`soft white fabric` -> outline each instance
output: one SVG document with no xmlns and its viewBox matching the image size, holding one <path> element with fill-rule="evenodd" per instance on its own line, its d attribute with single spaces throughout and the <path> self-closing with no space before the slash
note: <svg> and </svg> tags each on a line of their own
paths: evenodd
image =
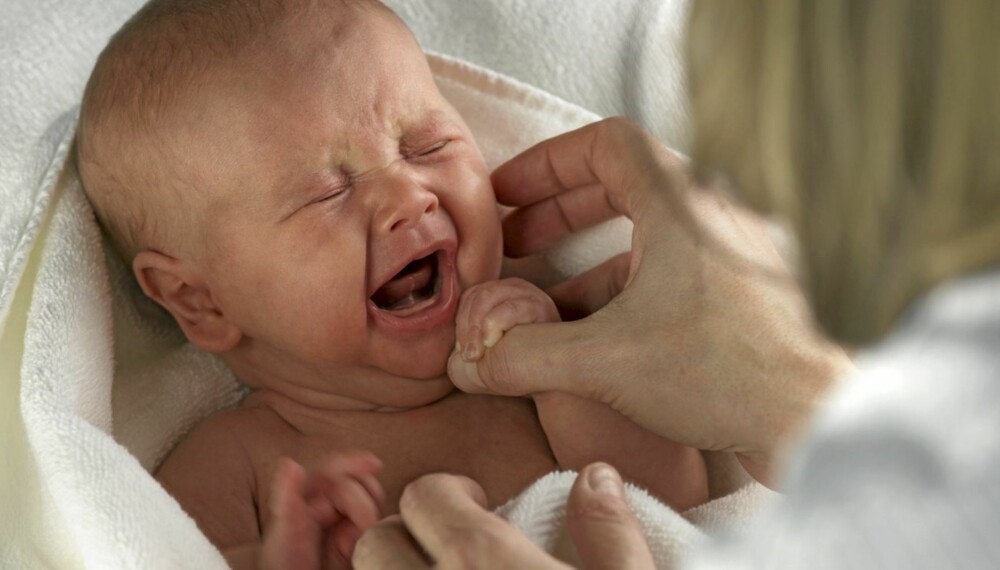
<svg viewBox="0 0 1000 570">
<path fill-rule="evenodd" d="M 904 318 L 895 334 L 859 358 L 859 372 L 834 394 L 795 456 L 781 486 L 787 496 L 745 533 L 711 545 L 694 560 L 690 568 L 807 568 L 811 569 L 872 568 L 1000 568 L 1000 408 L 1000 269 L 946 285 L 925 298 Z"/>
<path fill-rule="evenodd" d="M 626 498 L 641 525 L 657 568 L 674 568 L 691 548 L 711 535 L 748 527 L 754 514 L 775 498 L 775 494 L 756 484 L 747 485 L 730 494 L 686 512 L 681 515 L 667 507 L 643 490 L 626 482 Z M 543 477 L 518 496 L 499 508 L 497 512 L 526 534 L 537 545 L 567 562 L 577 562 L 576 553 L 569 539 L 565 520 L 567 499 L 576 477 L 576 472 L 556 472 Z"/>
<path fill-rule="evenodd" d="M 454 56 L 527 83 L 602 116 L 625 115 L 642 124 L 672 148 L 686 150 L 688 133 L 683 65 L 683 33 L 688 1 L 682 0 L 385 0 L 411 27 L 425 49 Z"/>
<path fill-rule="evenodd" d="M 53 123 L 30 154 L 41 173 L 35 181 L 17 180 L 1 189 L 6 196 L 26 197 L 24 206 L 5 219 L 3 231 L 15 236 L 8 276 L 23 275 L 16 288 L 10 285 L 0 349 L 3 355 L 4 459 L 3 503 L 9 516 L 0 520 L 0 565 L 5 567 L 168 568 L 224 568 L 224 561 L 193 523 L 148 473 L 183 433 L 207 414 L 237 401 L 241 388 L 215 358 L 192 349 L 153 305 L 139 294 L 125 267 L 105 251 L 96 222 L 71 167 L 65 167 L 76 117 L 71 110 Z M 538 140 L 594 120 L 596 116 L 545 93 L 457 61 L 435 56 L 431 64 L 443 92 L 467 118 L 491 165 Z M 540 275 L 576 271 L 628 245 L 629 224 L 618 222 L 596 228 L 532 263 L 530 269 Z M 656 547 L 671 557 L 698 532 L 677 515 L 647 499 L 646 520 Z M 559 522 L 549 511 L 559 505 L 525 501 L 516 509 L 518 516 L 551 521 L 556 532 Z M 687 534 L 673 534 L 673 528 L 685 528 Z"/>
</svg>

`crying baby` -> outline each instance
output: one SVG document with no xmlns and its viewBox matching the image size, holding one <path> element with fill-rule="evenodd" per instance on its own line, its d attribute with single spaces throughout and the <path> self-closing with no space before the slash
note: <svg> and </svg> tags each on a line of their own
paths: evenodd
<svg viewBox="0 0 1000 570">
<path fill-rule="evenodd" d="M 560 318 L 546 293 L 521 280 L 498 280 L 503 251 L 499 214 L 484 161 L 464 121 L 439 93 L 421 49 L 405 25 L 387 8 L 375 1 L 153 0 L 115 35 L 100 57 L 85 91 L 77 139 L 78 163 L 85 190 L 109 238 L 130 265 L 143 292 L 170 313 L 191 343 L 220 356 L 250 392 L 237 408 L 219 413 L 193 428 L 160 466 L 155 476 L 234 566 L 294 566 L 322 561 L 347 566 L 357 537 L 381 516 L 395 512 L 405 484 L 428 472 L 461 473 L 481 483 L 491 508 L 510 499 L 542 475 L 604 459 L 678 511 L 707 500 L 706 469 L 698 451 L 651 435 L 603 405 L 552 392 L 532 399 L 466 395 L 456 390 L 445 373 L 452 347 L 477 330 L 497 335 L 520 323 Z"/>
</svg>

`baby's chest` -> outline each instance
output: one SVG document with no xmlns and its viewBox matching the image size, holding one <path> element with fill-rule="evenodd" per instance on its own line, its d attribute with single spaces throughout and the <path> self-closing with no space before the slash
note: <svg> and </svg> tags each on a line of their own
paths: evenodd
<svg viewBox="0 0 1000 570">
<path fill-rule="evenodd" d="M 468 476 L 483 486 L 491 506 L 497 506 L 517 494 L 542 475 L 556 469 L 556 464 L 531 402 L 527 400 L 461 395 L 435 408 L 402 414 L 373 414 L 344 429 L 302 437 L 289 454 L 307 467 L 340 450 L 353 449 L 370 451 L 382 460 L 384 467 L 380 480 L 386 492 L 385 514 L 397 513 L 399 498 L 407 483 L 427 473 L 444 472 Z"/>
</svg>

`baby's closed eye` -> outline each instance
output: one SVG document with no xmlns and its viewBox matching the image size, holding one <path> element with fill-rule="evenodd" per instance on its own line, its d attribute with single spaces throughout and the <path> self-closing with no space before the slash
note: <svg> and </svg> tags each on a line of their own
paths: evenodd
<svg viewBox="0 0 1000 570">
<path fill-rule="evenodd" d="M 418 151 L 414 154 L 417 156 L 426 156 L 437 152 L 444 149 L 446 145 L 451 141 L 448 140 L 444 140 L 436 143 Z"/>
</svg>

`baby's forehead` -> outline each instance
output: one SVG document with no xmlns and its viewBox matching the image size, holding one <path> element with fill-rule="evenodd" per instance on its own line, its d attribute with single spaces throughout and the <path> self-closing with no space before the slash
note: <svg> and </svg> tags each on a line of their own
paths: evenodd
<svg viewBox="0 0 1000 570">
<path fill-rule="evenodd" d="M 349 84 L 365 68 L 358 70 L 359 50 L 346 50 L 346 44 L 363 45 L 366 51 L 383 54 L 422 53 L 404 24 L 379 2 L 341 0 L 313 2 L 259 2 L 264 8 L 242 16 L 232 13 L 232 5 L 244 5 L 241 1 L 179 2 L 175 4 L 206 4 L 212 10 L 167 10 L 171 2 L 152 2 L 150 10 L 165 12 L 157 17 L 147 15 L 127 24 L 112 43 L 119 49 L 109 49 L 110 61 L 96 69 L 91 82 L 99 85 L 92 94 L 87 116 L 103 116 L 113 132 L 128 139 L 148 138 L 147 143 L 175 144 L 174 153 L 182 156 L 191 152 L 183 134 L 170 138 L 159 134 L 187 132 L 208 127 L 212 114 L 255 113 L 281 111 L 274 103 L 279 97 L 290 110 L 325 86 Z M 383 57 L 363 63 L 383 69 L 399 58 Z M 348 109 L 351 103 L 341 98 L 330 102 Z"/>
<path fill-rule="evenodd" d="M 295 39 L 325 35 L 322 46 L 335 56 L 338 44 L 354 36 L 346 32 L 361 26 L 377 29 L 396 17 L 378 2 L 363 0 L 264 0 L 249 2 L 242 0 L 151 0 L 113 37 L 97 61 L 84 94 L 77 140 L 78 158 L 88 195 L 103 218 L 113 224 L 119 219 L 160 217 L 163 193 L 186 199 L 193 188 L 200 198 L 212 185 L 197 179 L 197 169 L 189 166 L 201 158 L 187 135 L 207 128 L 207 104 L 216 94 L 219 80 L 235 73 L 256 73 L 251 81 L 274 73 L 275 66 L 287 65 L 311 46 Z M 130 250 L 143 241 L 141 227 L 134 231 L 115 231 L 127 243 L 121 249 Z M 271 69 L 258 64 L 271 63 Z"/>
<path fill-rule="evenodd" d="M 273 22 L 269 31 L 248 44 L 236 70 L 249 74 L 265 72 L 283 74 L 313 74 L 322 75 L 334 73 L 342 66 L 355 63 L 362 58 L 369 69 L 392 65 L 395 59 L 391 54 L 422 53 L 408 27 L 392 12 L 377 2 L 350 3 L 334 2 L 335 7 L 329 7 L 319 14 L 306 11 Z"/>
<path fill-rule="evenodd" d="M 114 50 L 111 67 L 137 85 L 137 89 L 159 90 L 162 102 L 170 102 L 172 92 L 180 92 L 219 74 L 221 70 L 246 74 L 278 71 L 281 66 L 300 67 L 303 63 L 318 60 L 316 51 L 324 51 L 325 59 L 334 58 L 344 43 L 363 37 L 364 42 L 377 44 L 408 33 L 408 29 L 396 15 L 379 2 L 372 0 L 307 0 L 247 2 L 243 0 L 155 0 L 150 2 L 118 32 L 109 47 L 117 43 L 121 49 Z"/>
</svg>

